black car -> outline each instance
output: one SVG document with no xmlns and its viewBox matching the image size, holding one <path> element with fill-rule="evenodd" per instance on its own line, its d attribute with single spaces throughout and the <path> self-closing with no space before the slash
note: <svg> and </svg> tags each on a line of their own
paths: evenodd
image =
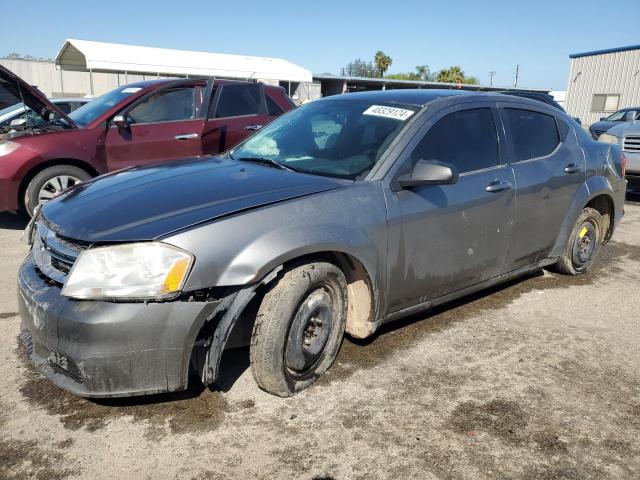
<svg viewBox="0 0 640 480">
<path fill-rule="evenodd" d="M 608 117 L 602 117 L 599 122 L 592 124 L 589 128 L 590 133 L 593 138 L 597 140 L 600 136 L 611 128 L 622 123 L 629 122 L 636 120 L 640 120 L 640 107 L 629 107 L 617 111 Z"/>
<path fill-rule="evenodd" d="M 537 91 L 524 91 L 510 90 L 508 91 L 504 91 L 498 92 L 503 94 L 527 98 L 541 102 L 551 106 L 565 113 L 566 113 L 565 109 L 548 93 Z M 572 117 L 577 123 L 581 125 L 581 120 L 577 117 Z"/>
</svg>

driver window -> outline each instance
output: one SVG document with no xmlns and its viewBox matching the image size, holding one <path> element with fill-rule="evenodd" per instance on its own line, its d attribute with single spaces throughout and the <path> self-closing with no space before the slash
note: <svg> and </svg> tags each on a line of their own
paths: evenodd
<svg viewBox="0 0 640 480">
<path fill-rule="evenodd" d="M 493 116 L 490 108 L 478 108 L 474 109 L 464 110 L 449 114 L 439 120 L 430 128 L 411 154 L 411 165 L 415 164 L 419 159 L 430 160 L 436 160 L 452 164 L 462 173 L 474 171 L 499 165 L 498 144 L 497 133 Z"/>
<path fill-rule="evenodd" d="M 196 102 L 196 91 L 202 89 L 190 86 L 192 87 L 182 87 L 165 90 L 148 98 L 137 105 L 128 113 L 129 118 L 132 123 L 140 124 L 188 120 L 197 118 L 199 113 Z"/>
</svg>

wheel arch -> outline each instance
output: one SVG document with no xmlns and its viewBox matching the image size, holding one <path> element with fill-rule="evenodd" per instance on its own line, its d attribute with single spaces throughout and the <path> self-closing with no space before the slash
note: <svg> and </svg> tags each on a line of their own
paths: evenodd
<svg viewBox="0 0 640 480">
<path fill-rule="evenodd" d="M 93 177 L 98 176 L 99 172 L 90 164 L 84 161 L 70 158 L 62 158 L 58 159 L 52 159 L 41 162 L 34 166 L 23 176 L 18 189 L 18 204 L 20 208 L 24 208 L 24 197 L 26 189 L 33 178 L 41 172 L 46 169 L 53 166 L 68 165 L 80 168 L 85 171 Z"/>
</svg>

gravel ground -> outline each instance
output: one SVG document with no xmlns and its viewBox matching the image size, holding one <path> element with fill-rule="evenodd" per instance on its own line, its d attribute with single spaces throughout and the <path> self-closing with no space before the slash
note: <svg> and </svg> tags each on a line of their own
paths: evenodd
<svg viewBox="0 0 640 480">
<path fill-rule="evenodd" d="M 291 399 L 276 398 L 258 390 L 250 374 L 246 348 L 227 353 L 223 363 L 224 376 L 217 390 L 193 389 L 184 393 L 127 400 L 97 402 L 74 397 L 49 384 L 29 366 L 17 341 L 19 329 L 15 292 L 16 270 L 27 250 L 18 240 L 25 220 L 0 214 L 0 356 L 4 380 L 0 386 L 0 478 L 22 479 L 99 478 L 251 478 L 352 479 L 364 478 L 483 479 L 640 479 L 640 331 L 638 297 L 640 286 L 640 204 L 628 203 L 627 214 L 613 241 L 603 249 L 594 271 L 578 278 L 539 273 L 391 325 L 368 342 L 345 341 L 335 365 L 316 386 Z"/>
</svg>

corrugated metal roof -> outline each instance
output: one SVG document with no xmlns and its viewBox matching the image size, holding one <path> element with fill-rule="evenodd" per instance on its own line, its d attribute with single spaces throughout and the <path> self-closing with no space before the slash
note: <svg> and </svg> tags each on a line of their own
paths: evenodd
<svg viewBox="0 0 640 480">
<path fill-rule="evenodd" d="M 66 70 L 86 71 L 129 72 L 169 75 L 181 75 L 223 77 L 245 79 L 249 78 L 298 82 L 312 82 L 312 76 L 310 71 L 283 59 L 168 49 L 90 41 L 71 39 L 67 39 L 55 59 L 55 63 Z"/>
<path fill-rule="evenodd" d="M 546 89 L 534 88 L 516 88 L 500 86 L 491 86 L 476 84 L 462 84 L 417 80 L 403 80 L 381 77 L 363 77 L 339 75 L 327 74 L 313 74 L 314 80 L 338 80 L 357 83 L 370 84 L 399 85 L 429 88 L 444 88 L 448 89 L 453 88 L 457 89 L 470 90 L 495 91 L 503 91 L 508 90 L 521 91 L 542 92 L 547 93 L 552 89 L 548 88 Z"/>
<path fill-rule="evenodd" d="M 570 58 L 576 58 L 588 56 L 598 55 L 619 52 L 630 50 L 640 49 L 640 45 L 633 45 L 629 46 L 619 47 L 614 48 L 599 50 L 590 51 L 581 53 L 577 53 L 569 55 Z"/>
</svg>

